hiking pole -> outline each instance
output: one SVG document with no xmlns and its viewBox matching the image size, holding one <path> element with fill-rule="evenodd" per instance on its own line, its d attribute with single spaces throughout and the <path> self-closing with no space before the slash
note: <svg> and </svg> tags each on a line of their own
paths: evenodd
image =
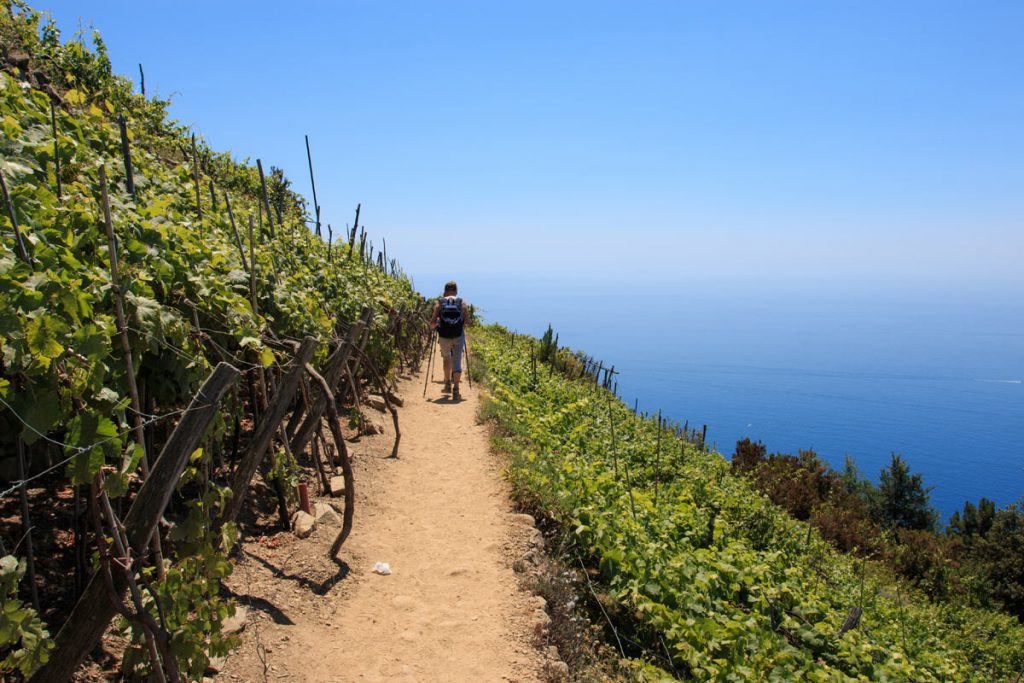
<svg viewBox="0 0 1024 683">
<path fill-rule="evenodd" d="M 423 393 L 423 397 L 426 397 L 427 389 L 429 383 L 432 379 L 435 346 L 436 340 L 436 331 L 431 330 L 429 346 L 428 368 L 425 373 L 425 381 Z"/>
<path fill-rule="evenodd" d="M 472 388 L 472 382 L 470 370 L 470 360 L 468 348 L 468 342 L 464 334 L 463 339 L 463 343 L 465 356 L 466 366 L 466 375 L 468 383 L 470 388 Z"/>
</svg>

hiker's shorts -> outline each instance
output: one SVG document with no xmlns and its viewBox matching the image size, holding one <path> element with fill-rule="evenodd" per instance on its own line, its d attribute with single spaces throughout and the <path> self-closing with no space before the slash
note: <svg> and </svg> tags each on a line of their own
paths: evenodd
<svg viewBox="0 0 1024 683">
<path fill-rule="evenodd" d="M 442 358 L 451 358 L 453 372 L 462 372 L 462 353 L 464 345 L 464 336 L 460 336 L 455 338 L 447 338 L 438 336 Z"/>
</svg>

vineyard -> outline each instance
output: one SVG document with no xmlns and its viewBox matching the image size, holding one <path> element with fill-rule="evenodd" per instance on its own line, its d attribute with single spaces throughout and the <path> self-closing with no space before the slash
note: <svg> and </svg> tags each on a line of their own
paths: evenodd
<svg viewBox="0 0 1024 683">
<path fill-rule="evenodd" d="M 354 487 L 343 432 L 359 426 L 360 396 L 370 388 L 387 402 L 397 429 L 398 415 L 390 403 L 392 377 L 420 359 L 424 347 L 423 300 L 385 249 L 376 250 L 358 216 L 345 232 L 319 224 L 320 205 L 308 207 L 281 172 L 219 153 L 167 116 L 167 102 L 137 94 L 127 79 L 113 75 L 102 39 L 62 41 L 56 29 L 20 3 L 7 1 L 0 17 L 2 43 L 0 177 L 3 189 L 0 250 L 0 336 L 3 346 L 0 398 L 0 456 L 3 605 L 0 615 L 0 672 L 40 681 L 67 680 L 111 626 L 129 642 L 115 665 L 128 679 L 198 680 L 212 657 L 225 653 L 233 642 L 220 628 L 234 607 L 220 589 L 243 518 L 257 524 L 252 505 L 276 508 L 279 525 L 287 530 L 310 471 L 321 491 L 339 467 L 346 480 L 344 525 L 331 551 L 335 557 L 353 525 Z"/>
<path fill-rule="evenodd" d="M 613 395 L 612 371 L 557 346 L 548 335 L 541 341 L 491 326 L 474 335 L 479 374 L 489 377 L 491 396 L 486 412 L 499 424 L 498 447 L 510 455 L 509 473 L 523 504 L 562 529 L 568 562 L 594 578 L 600 588 L 584 587 L 592 621 L 605 625 L 607 640 L 653 680 L 670 677 L 728 681 L 769 680 L 1016 681 L 1024 667 L 1024 629 L 1017 620 L 1001 612 L 930 602 L 878 563 L 839 553 L 808 524 L 796 521 L 733 473 L 723 456 L 705 449 L 702 433 L 655 418 L 639 417 Z"/>
</svg>

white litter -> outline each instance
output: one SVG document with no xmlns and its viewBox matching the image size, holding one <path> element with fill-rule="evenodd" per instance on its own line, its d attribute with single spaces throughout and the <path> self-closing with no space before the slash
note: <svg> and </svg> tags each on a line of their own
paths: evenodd
<svg viewBox="0 0 1024 683">
<path fill-rule="evenodd" d="M 389 564 L 385 562 L 377 562 L 374 566 L 373 571 L 380 575 L 391 575 L 391 570 Z"/>
</svg>

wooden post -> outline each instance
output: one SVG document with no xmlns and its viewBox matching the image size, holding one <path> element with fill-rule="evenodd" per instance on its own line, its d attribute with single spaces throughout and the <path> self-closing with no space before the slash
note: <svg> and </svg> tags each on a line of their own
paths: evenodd
<svg viewBox="0 0 1024 683">
<path fill-rule="evenodd" d="M 267 215 L 267 221 L 271 238 L 275 238 L 275 233 L 273 221 L 270 208 L 268 195 L 264 173 L 261 160 L 257 158 L 257 165 L 261 186 L 261 192 L 263 204 Z"/>
<path fill-rule="evenodd" d="M 224 196 L 227 211 L 235 240 L 236 245 L 239 252 L 243 267 L 247 270 L 249 270 L 249 265 L 246 258 L 245 252 L 232 211 L 229 194 L 225 191 Z"/>
<path fill-rule="evenodd" d="M 113 229 L 109 202 L 108 189 L 105 166 L 101 165 L 99 169 L 99 176 L 103 213 L 108 242 L 108 257 L 110 265 L 111 283 L 117 324 L 125 368 L 131 406 L 130 410 L 133 436 L 141 452 L 140 467 L 144 478 L 148 478 L 150 474 L 145 438 L 142 421 L 142 407 L 135 377 L 134 361 L 128 337 L 126 320 L 123 308 L 123 295 L 120 282 L 117 253 L 117 242 Z M 159 534 L 153 538 L 154 559 L 157 575 L 160 580 L 164 579 L 165 571 Z"/>
<path fill-rule="evenodd" d="M 611 437 L 611 449 L 613 457 L 614 473 L 617 481 L 619 477 L 617 453 L 616 441 L 614 425 L 614 420 L 611 395 L 607 394 L 610 435 Z"/>
<path fill-rule="evenodd" d="M 20 499 L 23 533 L 25 543 L 27 570 L 31 601 L 33 606 L 37 613 L 41 614 L 36 581 L 35 562 L 32 535 L 32 528 L 27 493 L 27 486 L 26 482 L 27 474 L 25 463 L 24 444 L 19 435 L 16 439 L 16 453 L 18 477 L 21 481 L 20 492 Z"/>
<path fill-rule="evenodd" d="M 212 178 L 209 178 L 209 190 L 211 202 L 212 210 L 215 215 L 217 214 L 218 208 L 216 197 L 214 182 Z"/>
<path fill-rule="evenodd" d="M 348 359 L 353 351 L 357 337 L 372 317 L 372 310 L 364 309 L 362 317 L 350 328 L 345 340 L 326 361 L 324 367 L 324 375 L 330 385 L 334 386 L 339 382 L 347 365 Z M 309 413 L 292 438 L 291 447 L 293 453 L 301 453 L 316 430 L 325 409 L 323 401 L 313 397 Z"/>
<path fill-rule="evenodd" d="M 322 237 L 320 218 L 321 213 L 317 198 L 315 186 L 315 181 L 308 135 L 304 135 L 311 182 L 316 224 L 316 234 L 318 237 Z"/>
<path fill-rule="evenodd" d="M 194 132 L 191 137 L 191 143 L 193 159 L 193 176 L 195 191 L 197 213 L 200 223 L 202 223 L 203 217 L 202 205 L 201 204 L 199 162 L 197 151 L 196 137 Z"/>
<path fill-rule="evenodd" d="M 138 66 L 139 67 L 140 79 L 140 91 L 142 96 L 145 97 L 146 92 L 145 85 L 145 78 L 142 64 L 140 62 Z"/>
<path fill-rule="evenodd" d="M 118 115 L 118 121 L 120 132 L 122 153 L 126 176 L 126 188 L 135 200 L 135 188 L 133 178 L 133 170 L 130 153 L 130 147 L 127 129 L 126 121 L 123 115 Z"/>
<path fill-rule="evenodd" d="M 367 365 L 374 377 L 378 388 L 385 404 L 386 408 L 391 414 L 395 431 L 395 438 L 390 458 L 397 458 L 401 434 L 399 424 L 398 413 L 392 402 L 390 392 L 383 377 L 373 363 L 361 352 L 365 359 Z"/>
<path fill-rule="evenodd" d="M 654 505 L 657 506 L 660 474 L 660 458 L 661 450 L 662 428 L 662 415 L 659 408 L 657 420 L 657 430 L 654 478 Z"/>
<path fill-rule="evenodd" d="M 251 480 L 259 466 L 298 388 L 303 369 L 312 357 L 316 347 L 316 340 L 308 336 L 302 343 L 293 359 L 291 368 L 281 381 L 276 392 L 270 400 L 254 433 L 247 452 L 240 461 L 232 481 L 232 496 L 218 522 L 218 526 L 234 520 L 241 509 Z"/>
<path fill-rule="evenodd" d="M 58 133 L 55 110 L 55 106 L 52 98 L 50 102 L 51 126 L 52 134 L 54 142 L 54 148 L 53 148 L 55 167 L 56 189 L 56 193 L 58 200 L 62 197 L 61 165 L 58 141 Z"/>
<path fill-rule="evenodd" d="M 34 266 L 34 260 L 29 254 L 26 247 L 18 225 L 15 209 L 2 173 L 0 171 L 0 185 L 7 210 L 9 220 L 10 220 L 15 236 L 16 247 L 19 257 L 28 264 L 30 268 Z"/>
<path fill-rule="evenodd" d="M 343 517 L 343 526 L 331 548 L 329 557 L 333 560 L 350 533 L 353 524 L 355 495 L 354 488 L 354 476 L 341 427 L 341 423 L 337 410 L 335 398 L 326 379 L 315 371 L 308 363 L 306 369 L 312 379 L 319 384 L 322 394 L 326 399 L 325 403 L 328 414 L 328 421 L 336 447 L 339 451 L 345 486 L 345 499 Z"/>
<path fill-rule="evenodd" d="M 248 268 L 250 276 L 249 280 L 250 300 L 254 317 L 258 318 L 259 315 L 258 310 L 256 288 L 256 266 L 254 250 L 254 232 L 252 216 L 250 214 L 248 222 L 249 260 L 249 266 Z"/>
<path fill-rule="evenodd" d="M 188 461 L 216 413 L 219 401 L 238 378 L 239 371 L 227 363 L 219 363 L 193 399 L 162 451 L 149 478 L 143 484 L 124 520 L 124 530 L 130 546 L 137 552 L 142 552 L 147 546 Z M 103 577 L 95 574 L 55 639 L 54 656 L 32 676 L 31 681 L 41 683 L 68 680 L 80 662 L 96 645 L 117 609 L 111 597 L 119 597 L 128 585 L 124 573 L 118 572 L 113 576 L 119 596 L 110 596 Z"/>
<path fill-rule="evenodd" d="M 144 438 L 138 389 L 136 383 L 133 357 L 127 333 L 126 319 L 123 308 L 123 296 L 121 291 L 117 253 L 117 242 L 113 229 L 109 203 L 108 188 L 105 166 L 101 165 L 99 169 L 99 178 L 103 213 L 108 243 L 108 256 L 117 324 L 126 372 L 126 380 L 131 401 L 132 427 L 136 442 L 144 449 Z M 144 477 L 149 477 L 149 468 L 147 456 L 144 451 L 140 461 Z"/>
<path fill-rule="evenodd" d="M 356 233 L 357 233 L 360 213 L 361 208 L 361 204 L 357 204 L 355 215 L 355 219 L 349 239 L 350 257 L 351 258 L 355 247 Z"/>
</svg>

